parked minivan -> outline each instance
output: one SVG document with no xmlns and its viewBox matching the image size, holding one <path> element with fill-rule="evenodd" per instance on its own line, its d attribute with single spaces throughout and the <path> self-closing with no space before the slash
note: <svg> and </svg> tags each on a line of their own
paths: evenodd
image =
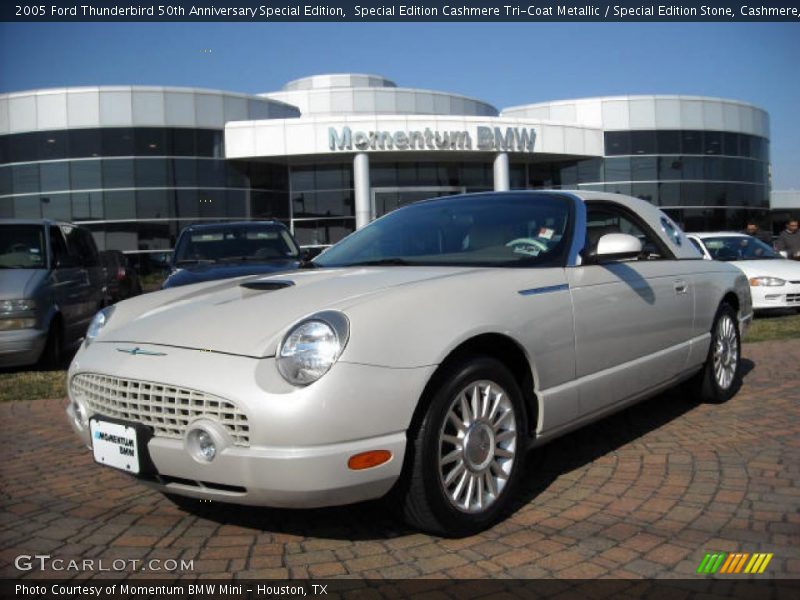
<svg viewBox="0 0 800 600">
<path fill-rule="evenodd" d="M 93 316 L 107 301 L 103 268 L 99 260 L 97 248 L 90 231 L 72 224 L 40 219 L 36 220 L 0 219 L 0 367 L 31 365 L 40 361 L 49 366 L 59 366 L 63 352 L 80 343 Z"/>
</svg>

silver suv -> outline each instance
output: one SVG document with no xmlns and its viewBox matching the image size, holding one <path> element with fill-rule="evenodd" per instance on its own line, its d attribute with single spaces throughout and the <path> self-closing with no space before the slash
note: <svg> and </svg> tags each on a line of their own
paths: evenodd
<svg viewBox="0 0 800 600">
<path fill-rule="evenodd" d="M 22 366 L 42 362 L 50 366 L 59 366 L 64 351 L 80 343 L 93 316 L 106 303 L 103 270 L 93 238 L 88 230 L 71 224 L 44 220 L 0 220 L 0 367 Z"/>
</svg>

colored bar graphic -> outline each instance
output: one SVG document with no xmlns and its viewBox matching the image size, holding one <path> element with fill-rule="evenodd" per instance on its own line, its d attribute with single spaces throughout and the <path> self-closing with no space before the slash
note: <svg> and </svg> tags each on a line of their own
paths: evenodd
<svg viewBox="0 0 800 600">
<path fill-rule="evenodd" d="M 716 573 L 722 564 L 726 556 L 726 553 L 719 553 L 719 555 L 710 572 L 713 573 L 711 574 Z"/>
<path fill-rule="evenodd" d="M 706 567 L 709 562 L 711 557 L 711 553 L 706 553 L 704 558 L 701 562 L 696 571 L 698 574 L 707 572 L 706 571 Z"/>
<path fill-rule="evenodd" d="M 774 555 L 773 553 L 732 553 L 717 552 L 713 553 L 706 553 L 703 559 L 697 569 L 697 574 L 759 574 L 763 573 Z"/>
<path fill-rule="evenodd" d="M 734 554 L 730 554 L 720 570 L 720 573 L 728 573 L 731 565 L 733 561 L 735 555 Z"/>
<path fill-rule="evenodd" d="M 749 553 L 743 553 L 740 560 L 739 561 L 736 566 L 736 568 L 733 572 L 738 574 L 742 569 L 743 568 L 746 561 L 749 557 Z"/>
<path fill-rule="evenodd" d="M 761 564 L 757 572 L 760 574 L 763 573 L 769 563 L 774 555 L 774 553 L 767 553 L 764 560 Z"/>
<path fill-rule="evenodd" d="M 757 553 L 754 554 L 749 562 L 745 568 L 744 573 L 749 574 L 759 567 L 761 562 L 762 562 L 765 555 Z"/>
</svg>

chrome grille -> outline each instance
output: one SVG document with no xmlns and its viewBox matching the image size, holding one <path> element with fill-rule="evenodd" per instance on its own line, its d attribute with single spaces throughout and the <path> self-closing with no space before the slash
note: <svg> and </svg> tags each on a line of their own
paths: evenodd
<svg viewBox="0 0 800 600">
<path fill-rule="evenodd" d="M 796 304 L 794 303 L 800 304 L 800 293 L 796 294 L 787 294 L 786 297 L 787 303 Z"/>
<path fill-rule="evenodd" d="M 90 373 L 82 373 L 73 377 L 70 384 L 72 393 L 84 400 L 91 415 L 95 413 L 138 423 L 153 427 L 155 436 L 182 439 L 190 422 L 198 418 L 207 418 L 222 424 L 231 436 L 236 446 L 249 446 L 249 427 L 247 417 L 231 402 L 215 396 L 194 390 L 152 382 L 120 378 Z"/>
</svg>

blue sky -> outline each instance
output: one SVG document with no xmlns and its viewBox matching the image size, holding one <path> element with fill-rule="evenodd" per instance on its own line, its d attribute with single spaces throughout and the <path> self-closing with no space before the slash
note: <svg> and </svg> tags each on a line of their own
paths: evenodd
<svg viewBox="0 0 800 600">
<path fill-rule="evenodd" d="M 796 62 L 800 54 L 800 25 L 792 23 L 663 23 L 522 24 L 458 23 L 359 23 L 325 24 L 279 23 L 260 24 L 186 23 L 76 23 L 4 24 L 0 24 L 0 92 L 73 85 L 143 84 L 204 87 L 253 93 L 278 90 L 288 80 L 325 72 L 365 72 L 385 75 L 402 86 L 443 90 L 479 97 L 500 108 L 533 102 L 596 95 L 672 93 L 718 96 L 751 102 L 768 110 L 771 116 L 773 189 L 800 188 L 800 79 Z"/>
</svg>

